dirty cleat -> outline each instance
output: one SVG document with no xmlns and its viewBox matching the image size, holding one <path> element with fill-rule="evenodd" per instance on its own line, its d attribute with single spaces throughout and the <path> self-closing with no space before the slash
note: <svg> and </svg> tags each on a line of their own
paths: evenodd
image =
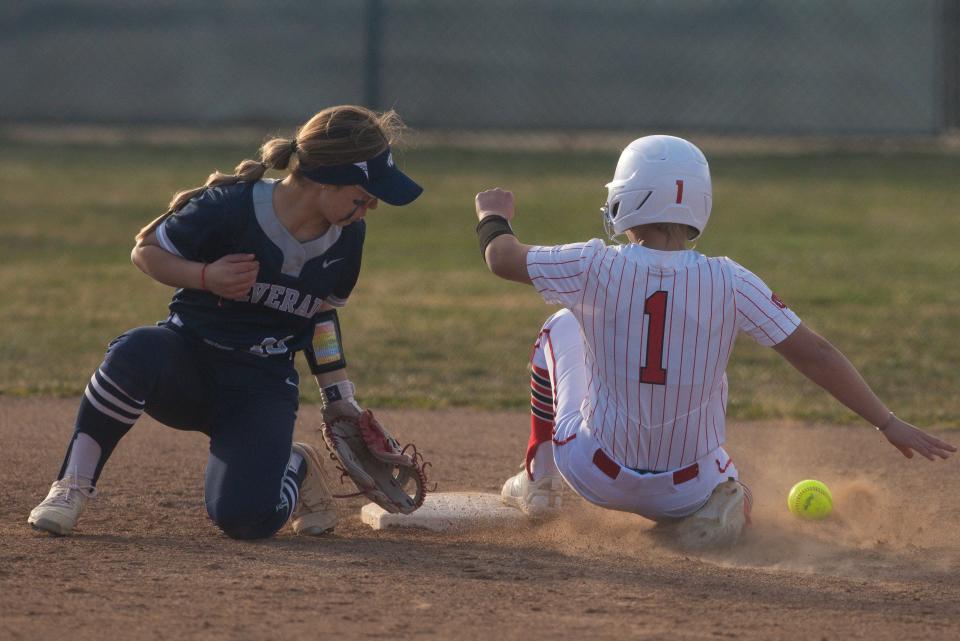
<svg viewBox="0 0 960 641">
<path fill-rule="evenodd" d="M 700 549 L 729 547 L 736 543 L 745 525 L 749 523 L 749 517 L 752 504 L 752 499 L 748 488 L 738 481 L 731 479 L 718 485 L 713 491 L 706 503 L 695 513 L 677 522 L 673 528 L 676 542 L 683 548 L 695 550 Z"/>
<path fill-rule="evenodd" d="M 531 518 L 544 518 L 556 516 L 562 507 L 563 481 L 560 476 L 545 476 L 537 481 L 531 481 L 525 468 L 517 474 L 506 481 L 501 490 L 501 499 L 504 504 L 518 508 Z"/>
<path fill-rule="evenodd" d="M 66 477 L 53 483 L 47 496 L 39 505 L 32 510 L 28 518 L 28 522 L 34 529 L 48 532 L 55 535 L 62 536 L 69 535 L 74 528 L 88 500 L 95 497 L 97 493 L 96 488 L 86 482 L 81 483 L 74 477 Z"/>
<path fill-rule="evenodd" d="M 306 474 L 300 486 L 298 500 L 291 519 L 291 524 L 295 533 L 299 535 L 320 535 L 333 530 L 339 519 L 330 488 L 330 481 L 323 467 L 321 458 L 317 450 L 308 444 L 295 442 L 291 448 L 303 457 L 307 467 Z"/>
</svg>

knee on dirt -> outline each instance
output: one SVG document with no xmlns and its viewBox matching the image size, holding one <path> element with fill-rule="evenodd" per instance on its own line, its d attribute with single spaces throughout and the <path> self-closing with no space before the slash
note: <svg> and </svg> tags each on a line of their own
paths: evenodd
<svg viewBox="0 0 960 641">
<path fill-rule="evenodd" d="M 230 538 L 243 540 L 268 538 L 275 534 L 284 524 L 287 519 L 287 512 L 275 505 L 233 504 L 220 500 L 206 502 L 209 516 L 216 526 Z"/>
</svg>

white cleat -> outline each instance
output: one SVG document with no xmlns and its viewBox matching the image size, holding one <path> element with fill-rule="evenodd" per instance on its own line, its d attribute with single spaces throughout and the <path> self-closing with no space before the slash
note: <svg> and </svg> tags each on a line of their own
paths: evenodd
<svg viewBox="0 0 960 641">
<path fill-rule="evenodd" d="M 673 530 L 678 543 L 684 548 L 693 550 L 730 547 L 736 543 L 749 519 L 752 501 L 749 491 L 746 486 L 735 480 L 731 479 L 718 485 L 713 491 L 709 499 L 698 511 L 676 523 Z"/>
<path fill-rule="evenodd" d="M 69 535 L 73 530 L 88 500 L 97 496 L 97 489 L 87 483 L 80 485 L 75 477 L 66 477 L 53 483 L 47 496 L 39 505 L 32 510 L 28 518 L 28 522 L 34 529 L 48 532 L 55 535 L 64 536 Z"/>
<path fill-rule="evenodd" d="M 318 536 L 333 530 L 339 519 L 330 489 L 330 482 L 322 464 L 322 460 L 317 450 L 308 444 L 295 442 L 291 448 L 303 457 L 307 466 L 307 472 L 299 490 L 299 496 L 291 521 L 294 532 L 299 535 Z"/>
<path fill-rule="evenodd" d="M 563 481 L 560 476 L 546 476 L 536 481 L 531 481 L 525 468 L 517 474 L 506 481 L 501 489 L 501 499 L 504 504 L 518 508 L 531 518 L 546 518 L 556 516 L 562 507 Z"/>
</svg>

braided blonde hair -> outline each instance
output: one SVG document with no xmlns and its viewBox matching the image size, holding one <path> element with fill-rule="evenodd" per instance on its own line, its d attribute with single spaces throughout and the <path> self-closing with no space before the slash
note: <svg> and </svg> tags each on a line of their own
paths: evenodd
<svg viewBox="0 0 960 641">
<path fill-rule="evenodd" d="M 264 143 L 259 150 L 260 160 L 244 159 L 231 174 L 214 171 L 203 186 L 178 192 L 174 195 L 165 212 L 140 230 L 136 236 L 138 243 L 155 230 L 164 220 L 184 206 L 188 201 L 206 188 L 260 180 L 268 169 L 289 170 L 292 175 L 299 176 L 299 168 L 310 169 L 317 166 L 325 166 L 359 162 L 373 157 L 399 141 L 406 126 L 394 110 L 379 113 L 361 106 L 341 105 L 322 110 L 300 127 L 293 139 L 273 138 Z"/>
</svg>

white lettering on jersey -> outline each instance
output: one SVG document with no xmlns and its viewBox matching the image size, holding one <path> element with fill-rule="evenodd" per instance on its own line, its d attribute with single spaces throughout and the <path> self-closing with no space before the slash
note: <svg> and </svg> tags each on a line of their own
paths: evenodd
<svg viewBox="0 0 960 641">
<path fill-rule="evenodd" d="M 528 272 L 534 285 L 547 302 L 559 303 L 571 310 L 580 323 L 588 372 L 588 395 L 581 410 L 594 436 L 614 460 L 631 469 L 665 471 L 684 467 L 725 442 L 726 368 L 737 332 L 741 330 L 763 345 L 774 345 L 791 334 L 800 321 L 757 276 L 728 258 L 708 258 L 694 251 L 661 252 L 634 245 L 611 247 L 596 239 L 589 242 L 553 247 L 533 247 L 527 257 Z"/>
<path fill-rule="evenodd" d="M 279 296 L 286 290 L 285 286 L 275 285 L 270 285 L 270 292 L 263 304 L 268 307 L 275 309 L 279 309 Z"/>
<path fill-rule="evenodd" d="M 260 304 L 282 312 L 291 313 L 304 318 L 311 318 L 319 312 L 324 303 L 324 299 L 315 298 L 310 294 L 302 295 L 298 290 L 274 284 L 256 282 L 244 298 L 237 300 L 256 304 Z M 330 298 L 343 306 L 347 300 L 337 298 L 331 294 Z"/>
<path fill-rule="evenodd" d="M 288 349 L 286 342 L 294 337 L 291 335 L 281 339 L 276 339 L 272 337 L 264 338 L 260 344 L 249 347 L 250 352 L 259 356 L 272 356 L 287 353 Z"/>
<path fill-rule="evenodd" d="M 291 288 L 287 288 L 282 302 L 279 307 L 279 311 L 293 313 L 295 314 L 294 307 L 299 297 L 299 292 L 296 290 Z"/>
<path fill-rule="evenodd" d="M 297 315 L 303 317 L 311 317 L 307 310 L 310 308 L 310 304 L 312 300 L 312 296 L 308 293 L 303 299 L 300 304 L 294 312 Z"/>
<path fill-rule="evenodd" d="M 320 309 L 323 305 L 324 301 L 320 299 L 316 299 L 313 304 L 307 317 L 313 317 L 317 313 L 318 313 Z"/>
<path fill-rule="evenodd" d="M 249 301 L 255 304 L 259 303 L 269 288 L 269 284 L 256 282 L 253 286 L 251 291 Z"/>
</svg>

